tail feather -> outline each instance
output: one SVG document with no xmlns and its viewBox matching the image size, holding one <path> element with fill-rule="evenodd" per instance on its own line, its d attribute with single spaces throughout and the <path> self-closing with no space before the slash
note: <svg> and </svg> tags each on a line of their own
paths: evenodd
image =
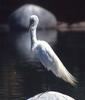
<svg viewBox="0 0 85 100">
<path fill-rule="evenodd" d="M 70 73 L 65 67 L 58 57 L 56 55 L 55 63 L 51 70 L 54 74 L 56 76 L 63 79 L 65 81 L 69 83 L 74 86 L 75 86 L 77 82 L 76 78 L 72 75 Z"/>
</svg>

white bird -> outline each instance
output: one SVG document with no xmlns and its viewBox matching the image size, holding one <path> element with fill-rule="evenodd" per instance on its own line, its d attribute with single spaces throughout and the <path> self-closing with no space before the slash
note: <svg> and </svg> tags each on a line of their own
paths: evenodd
<svg viewBox="0 0 85 100">
<path fill-rule="evenodd" d="M 31 36 L 31 47 L 32 51 L 37 57 L 45 68 L 47 68 L 48 71 L 52 71 L 55 76 L 61 78 L 65 81 L 71 84 L 71 85 L 75 85 L 77 81 L 76 81 L 75 77 L 71 75 L 67 69 L 65 67 L 59 58 L 48 43 L 44 41 L 40 40 L 37 40 L 36 31 L 39 21 L 39 19 L 36 15 L 32 15 L 30 18 L 30 23 L 29 27 L 30 25 L 29 29 Z"/>
<path fill-rule="evenodd" d="M 57 92 L 52 91 L 48 91 L 48 92 L 41 93 L 34 96 L 26 100 L 75 100 L 75 99 L 67 95 Z"/>
</svg>

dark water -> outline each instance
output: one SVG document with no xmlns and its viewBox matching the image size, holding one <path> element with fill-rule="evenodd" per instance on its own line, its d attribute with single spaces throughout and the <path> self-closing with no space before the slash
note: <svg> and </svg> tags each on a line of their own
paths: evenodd
<svg viewBox="0 0 85 100">
<path fill-rule="evenodd" d="M 85 32 L 59 32 L 58 35 L 58 39 L 56 44 L 55 42 L 54 49 L 55 51 L 61 60 L 69 71 L 76 77 L 79 82 L 76 87 L 73 87 L 66 83 L 62 80 L 57 78 L 50 72 L 49 72 L 45 69 L 43 67 L 40 63 L 37 62 L 35 63 L 24 64 L 20 65 L 15 62 L 17 61 L 12 61 L 11 57 L 7 56 L 10 54 L 6 54 L 4 51 L 0 51 L 5 53 L 2 56 L 2 52 L 0 55 L 1 62 L 0 63 L 0 99 L 3 100 L 23 100 L 37 94 L 38 93 L 51 90 L 60 92 L 68 95 L 73 97 L 77 100 L 85 100 Z M 3 47 L 1 46 L 0 46 L 1 49 Z M 11 64 L 10 62 L 11 60 Z"/>
</svg>

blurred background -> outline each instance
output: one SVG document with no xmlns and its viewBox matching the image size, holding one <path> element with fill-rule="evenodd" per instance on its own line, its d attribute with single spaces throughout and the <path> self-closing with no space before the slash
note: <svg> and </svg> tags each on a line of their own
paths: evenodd
<svg viewBox="0 0 85 100">
<path fill-rule="evenodd" d="M 85 100 L 85 11 L 85 2 L 82 0 L 83 1 L 75 0 L 76 1 L 70 0 L 71 1 L 65 0 L 19 0 L 0 0 L 0 99 L 3 100 L 23 100 L 26 98 L 28 98 L 37 94 L 38 93 L 51 90 L 60 92 L 68 95 L 73 97 L 77 100 Z M 52 12 L 55 16 L 57 20 L 57 25 L 56 27 L 58 36 L 57 37 L 55 43 L 53 47 L 54 50 L 57 54 L 68 70 L 76 77 L 79 82 L 76 87 L 73 87 L 66 83 L 60 79 L 56 79 L 56 77 L 50 72 L 43 68 L 34 68 L 30 66 L 41 65 L 38 63 L 29 63 L 29 66 L 31 67 L 26 67 L 28 66 L 23 64 L 21 65 L 16 65 L 15 62 L 13 62 L 11 58 L 8 61 L 8 54 L 4 52 L 6 51 L 5 47 L 3 52 L 3 43 L 6 38 L 6 32 L 8 32 L 8 25 L 7 27 L 8 20 L 8 16 L 14 11 L 22 5 L 27 4 L 25 3 L 31 4 L 35 4 L 40 6 Z"/>
</svg>

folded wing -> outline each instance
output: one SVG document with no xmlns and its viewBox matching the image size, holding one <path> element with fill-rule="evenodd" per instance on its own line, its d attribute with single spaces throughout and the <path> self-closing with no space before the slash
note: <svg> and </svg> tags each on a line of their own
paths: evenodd
<svg viewBox="0 0 85 100">
<path fill-rule="evenodd" d="M 77 81 L 76 80 L 74 76 L 69 73 L 69 72 L 65 67 L 59 58 L 55 53 L 52 48 L 51 48 L 49 44 L 45 43 L 47 44 L 44 44 L 40 45 L 37 49 L 37 55 L 40 60 L 40 61 L 44 66 L 46 68 L 49 70 L 51 70 L 55 76 L 61 78 L 65 81 L 73 85 L 75 85 Z"/>
</svg>

